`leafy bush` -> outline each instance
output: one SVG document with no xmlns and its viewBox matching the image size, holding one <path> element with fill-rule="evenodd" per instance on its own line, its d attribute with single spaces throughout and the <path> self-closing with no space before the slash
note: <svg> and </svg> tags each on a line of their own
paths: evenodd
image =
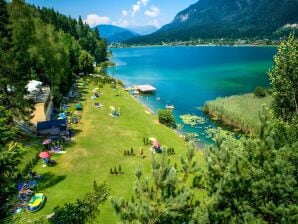
<svg viewBox="0 0 298 224">
<path fill-rule="evenodd" d="M 168 110 L 159 110 L 158 113 L 158 118 L 160 123 L 165 125 L 171 128 L 176 128 L 176 124 L 172 111 Z"/>
<path fill-rule="evenodd" d="M 258 87 L 260 86 L 256 87 L 255 92 L 254 90 L 254 95 L 259 98 L 262 98 L 266 96 L 266 90 L 262 87 Z"/>
</svg>

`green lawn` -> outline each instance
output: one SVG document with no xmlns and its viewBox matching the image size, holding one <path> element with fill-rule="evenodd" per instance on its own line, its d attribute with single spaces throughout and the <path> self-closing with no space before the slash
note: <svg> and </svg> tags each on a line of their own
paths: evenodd
<svg viewBox="0 0 298 224">
<path fill-rule="evenodd" d="M 260 126 L 259 114 L 262 110 L 263 106 L 270 107 L 273 100 L 271 96 L 267 96 L 263 98 L 258 98 L 253 95 L 255 94 L 245 94 L 243 95 L 237 95 L 228 97 L 218 98 L 214 100 L 206 102 L 204 106 L 204 110 L 210 114 L 214 118 L 220 120 L 229 125 L 231 125 L 245 132 L 249 132 L 256 133 Z"/>
<path fill-rule="evenodd" d="M 101 97 L 94 100 L 90 99 L 94 86 L 90 85 L 87 89 L 86 100 L 83 104 L 82 120 L 79 125 L 74 126 L 78 133 L 73 139 L 74 143 L 66 148 L 67 154 L 57 155 L 53 158 L 57 161 L 57 165 L 53 167 L 42 167 L 41 161 L 35 166 L 34 170 L 45 176 L 36 191 L 46 193 L 47 201 L 44 208 L 38 212 L 33 214 L 26 212 L 22 212 L 21 216 L 23 220 L 34 219 L 50 214 L 55 206 L 74 201 L 75 199 L 83 197 L 86 193 L 91 191 L 94 179 L 99 183 L 106 183 L 110 189 L 110 196 L 115 197 L 125 197 L 130 198 L 133 190 L 133 186 L 136 179 L 134 174 L 137 167 L 141 166 L 146 174 L 150 176 L 151 153 L 148 146 L 143 146 L 143 137 L 155 137 L 160 141 L 161 145 L 170 146 L 175 148 L 176 155 L 171 156 L 172 160 L 177 160 L 182 153 L 186 150 L 186 146 L 181 138 L 172 130 L 158 123 L 157 119 L 154 115 L 145 113 L 146 108 L 131 97 L 128 93 L 121 90 L 120 96 L 115 96 L 115 91 L 107 85 L 99 91 L 104 92 Z M 119 219 L 115 214 L 111 206 L 110 199 L 102 207 L 98 222 L 111 224 L 118 223 Z M 120 107 L 121 111 L 121 116 L 117 118 L 110 116 L 111 110 L 109 106 Z M 110 168 L 121 165 L 124 175 L 110 175 Z M 124 150 L 133 147 L 136 154 L 135 156 L 124 156 Z M 143 159 L 138 155 L 139 147 L 143 147 L 146 157 Z M 94 107 L 94 102 L 99 102 L 105 105 L 101 108 Z M 198 151 L 198 158 L 202 159 L 201 153 Z"/>
</svg>

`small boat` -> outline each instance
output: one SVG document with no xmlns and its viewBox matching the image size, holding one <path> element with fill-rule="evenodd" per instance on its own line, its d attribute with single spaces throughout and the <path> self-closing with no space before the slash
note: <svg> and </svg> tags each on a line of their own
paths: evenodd
<svg viewBox="0 0 298 224">
<path fill-rule="evenodd" d="M 45 202 L 46 198 L 44 194 L 42 193 L 37 193 L 33 195 L 28 204 L 27 208 L 29 212 L 35 212 L 41 209 L 43 206 Z"/>
<path fill-rule="evenodd" d="M 165 106 L 167 110 L 168 109 L 173 110 L 175 108 L 173 104 L 168 105 L 168 104 Z"/>
<path fill-rule="evenodd" d="M 159 101 L 160 101 L 160 97 L 157 97 L 156 100 Z"/>
</svg>

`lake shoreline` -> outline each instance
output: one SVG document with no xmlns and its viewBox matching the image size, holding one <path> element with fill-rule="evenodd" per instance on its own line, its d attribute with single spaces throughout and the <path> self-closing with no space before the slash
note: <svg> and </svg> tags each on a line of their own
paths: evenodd
<svg viewBox="0 0 298 224">
<path fill-rule="evenodd" d="M 109 46 L 107 47 L 111 49 L 120 48 L 143 48 L 166 47 L 232 47 L 230 48 L 237 47 L 276 47 L 279 45 L 258 45 L 248 44 L 230 45 L 226 45 L 208 44 L 200 44 L 196 45 L 142 45 L 136 46 L 116 46 L 118 47 Z"/>
<path fill-rule="evenodd" d="M 144 112 L 146 113 L 148 112 L 154 116 L 158 119 L 157 114 L 157 113 L 153 111 L 150 107 L 141 101 L 136 97 L 135 96 L 130 94 L 131 97 L 141 105 L 143 106 L 145 110 Z M 187 134 L 191 134 L 190 133 L 178 129 L 174 129 L 170 128 L 177 136 L 184 140 L 185 139 Z M 192 142 L 196 145 L 197 149 L 202 150 L 206 149 L 210 144 L 202 143 L 204 142 L 190 140 L 190 142 Z M 125 89 L 124 86 L 123 89 Z"/>
</svg>

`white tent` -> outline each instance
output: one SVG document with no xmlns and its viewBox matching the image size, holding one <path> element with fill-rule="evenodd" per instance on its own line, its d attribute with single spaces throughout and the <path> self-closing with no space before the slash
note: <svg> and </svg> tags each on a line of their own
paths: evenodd
<svg viewBox="0 0 298 224">
<path fill-rule="evenodd" d="M 42 82 L 35 80 L 31 80 L 26 86 L 26 88 L 28 92 L 32 92 L 37 90 L 41 87 L 42 83 Z"/>
</svg>

